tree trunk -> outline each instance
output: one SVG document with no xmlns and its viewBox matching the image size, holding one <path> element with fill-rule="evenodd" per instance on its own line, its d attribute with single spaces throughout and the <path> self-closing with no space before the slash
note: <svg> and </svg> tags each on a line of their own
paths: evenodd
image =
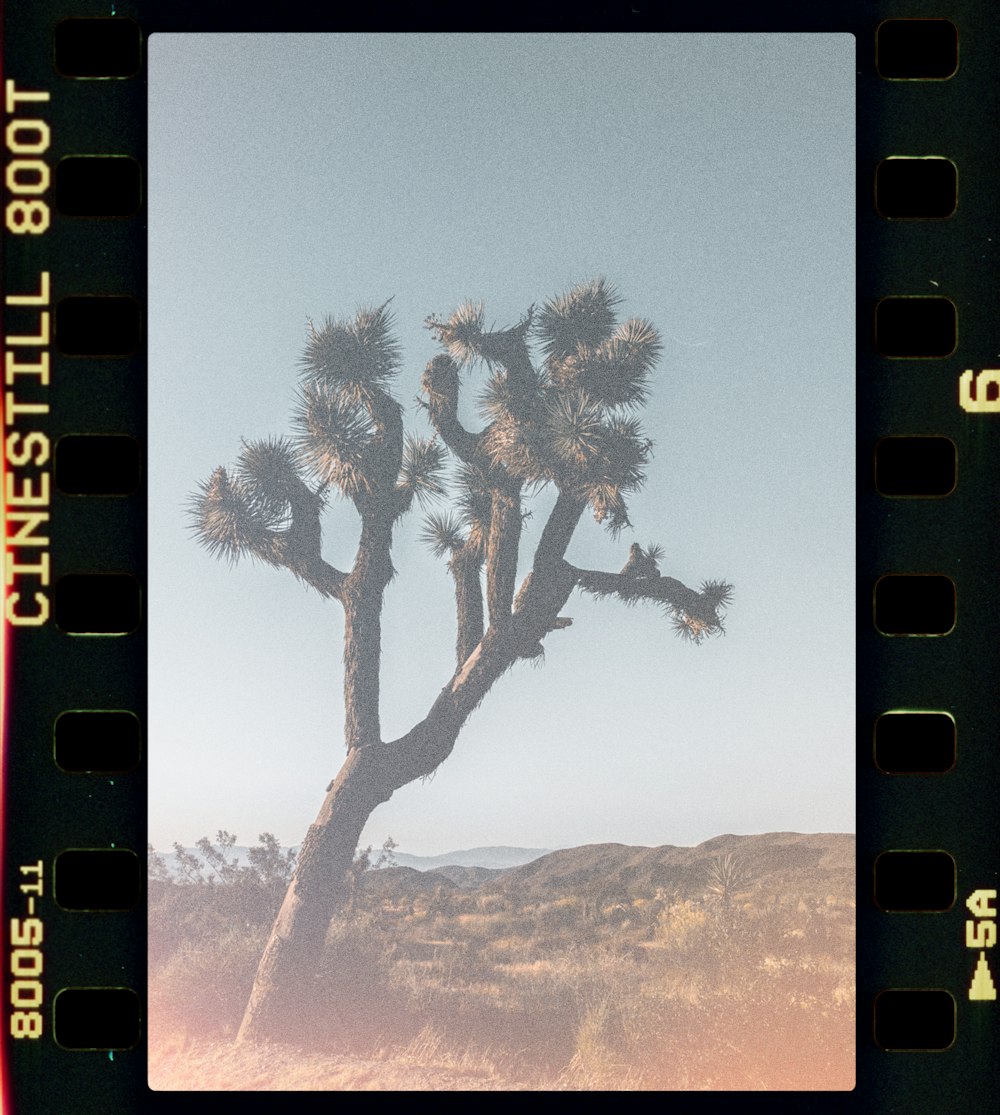
<svg viewBox="0 0 1000 1115">
<path fill-rule="evenodd" d="M 301 1032 L 303 1008 L 315 1002 L 313 985 L 322 957 L 327 930 L 333 916 L 340 911 L 349 894 L 348 877 L 363 827 L 374 808 L 391 795 L 391 788 L 381 785 L 376 764 L 366 759 L 366 749 L 353 750 L 331 788 L 302 845 L 294 875 L 276 919 L 258 967 L 250 999 L 236 1040 L 297 1040 Z"/>
<path fill-rule="evenodd" d="M 582 506 L 577 500 L 561 498 L 543 535 L 532 576 L 526 579 L 513 617 L 507 600 L 502 623 L 492 624 L 437 697 L 426 717 L 401 738 L 386 745 L 373 735 L 378 725 L 378 608 L 373 606 L 373 596 L 379 601 L 392 567 L 374 568 L 359 561 L 343 592 L 351 637 L 346 641 L 348 736 L 370 738 L 352 747 L 303 843 L 292 880 L 264 950 L 237 1040 L 296 1040 L 301 1032 L 303 1008 L 315 1001 L 314 986 L 330 921 L 342 908 L 347 895 L 346 880 L 363 829 L 372 811 L 398 788 L 430 774 L 448 757 L 465 722 L 499 677 L 524 653 L 524 648 L 544 637 L 575 585 L 575 572 L 561 559 Z M 375 590 L 358 600 L 351 595 L 366 574 Z"/>
<path fill-rule="evenodd" d="M 401 786 L 433 772 L 450 753 L 465 720 L 500 675 L 514 662 L 509 641 L 495 632 L 487 632 L 479 646 L 436 699 L 426 718 L 393 744 L 379 743 L 351 750 L 301 848 L 294 875 L 262 955 L 237 1041 L 296 1040 L 301 1032 L 303 1007 L 315 1001 L 314 985 L 330 920 L 342 909 L 347 895 L 347 876 L 365 824 L 372 811 Z"/>
</svg>

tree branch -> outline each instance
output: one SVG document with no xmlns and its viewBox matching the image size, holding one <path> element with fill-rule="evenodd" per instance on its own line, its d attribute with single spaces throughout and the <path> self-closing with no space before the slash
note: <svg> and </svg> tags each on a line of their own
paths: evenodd
<svg viewBox="0 0 1000 1115">
<path fill-rule="evenodd" d="M 480 435 L 474 434 L 464 428 L 458 418 L 459 379 L 457 365 L 448 355 L 437 356 L 427 364 L 421 380 L 421 386 L 427 397 L 426 407 L 433 426 L 449 449 L 461 460 L 469 464 L 483 465 L 480 455 L 479 444 Z"/>
<path fill-rule="evenodd" d="M 457 667 L 461 667 L 480 642 L 484 633 L 484 620 L 482 590 L 480 575 L 482 561 L 480 556 L 467 545 L 458 551 L 448 564 L 455 582 L 457 622 L 456 653 Z"/>
<path fill-rule="evenodd" d="M 723 582 L 704 582 L 700 592 L 690 588 L 674 578 L 666 576 L 635 576 L 624 573 L 615 574 L 599 571 L 573 569 L 579 588 L 599 598 L 614 596 L 631 605 L 645 599 L 659 603 L 672 618 L 678 634 L 699 643 L 706 636 L 724 633 L 723 617 L 719 610 L 731 601 L 732 586 Z"/>
<path fill-rule="evenodd" d="M 644 600 L 650 600 L 676 607 L 698 610 L 702 599 L 701 594 L 669 576 L 644 577 L 637 578 L 626 575 L 591 570 L 575 569 L 578 586 L 598 598 L 614 596 L 628 603 Z"/>
<path fill-rule="evenodd" d="M 371 504 L 388 514 L 396 501 L 396 485 L 403 457 L 404 443 L 404 430 L 401 407 L 393 397 L 380 389 L 375 388 L 368 391 L 363 404 L 369 413 L 376 432 L 364 452 L 362 470 L 368 490 L 359 492 L 354 501 L 362 515 Z"/>
<path fill-rule="evenodd" d="M 426 716 L 404 735 L 393 742 L 377 746 L 373 756 L 379 763 L 385 784 L 398 788 L 418 778 L 429 776 L 450 755 L 458 736 L 468 717 L 481 702 L 494 684 L 518 659 L 508 630 L 500 630 L 491 627 L 441 691 Z"/>
<path fill-rule="evenodd" d="M 276 560 L 301 580 L 317 590 L 322 596 L 342 599 L 341 593 L 347 575 L 324 560 L 321 555 L 322 532 L 320 519 L 324 500 L 302 480 L 289 497 L 291 512 L 291 524 L 285 532 L 270 532 Z"/>
<path fill-rule="evenodd" d="M 558 611 L 564 606 L 576 583 L 575 573 L 565 561 L 564 556 L 586 503 L 576 496 L 561 491 L 549 515 L 535 551 L 532 570 L 525 579 L 518 593 L 514 608 L 521 634 L 519 645 L 523 656 L 534 657 L 541 653 L 540 641 L 548 631 L 567 626 L 567 622 L 559 620 Z"/>
<path fill-rule="evenodd" d="M 525 339 L 533 321 L 533 306 L 517 325 L 507 330 L 482 333 L 476 340 L 476 348 L 480 356 L 489 364 L 500 364 L 507 370 L 511 399 L 510 411 L 513 417 L 523 420 L 531 415 L 538 386 L 538 378 L 530 358 Z"/>
<path fill-rule="evenodd" d="M 392 526 L 391 507 L 375 514 L 370 507 L 362 516 L 362 530 L 354 566 L 344 582 L 341 595 L 345 610 L 344 658 L 345 740 L 348 751 L 380 742 L 380 683 L 381 615 L 384 591 L 394 572 L 391 561 Z"/>
<path fill-rule="evenodd" d="M 509 622 L 513 603 L 522 524 L 520 493 L 521 484 L 503 477 L 494 469 L 490 479 L 492 499 L 490 526 L 486 543 L 486 594 L 490 626 L 501 626 Z"/>
</svg>

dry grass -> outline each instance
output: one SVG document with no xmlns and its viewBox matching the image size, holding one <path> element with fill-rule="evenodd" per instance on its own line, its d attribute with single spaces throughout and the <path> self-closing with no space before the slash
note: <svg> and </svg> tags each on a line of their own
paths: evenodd
<svg viewBox="0 0 1000 1115">
<path fill-rule="evenodd" d="M 303 1009 L 303 1047 L 227 1045 L 238 1021 L 262 942 L 260 931 L 183 942 L 151 972 L 150 1086 L 163 1089 L 416 1090 L 847 1089 L 854 1085 L 854 904 L 835 895 L 742 895 L 733 903 L 652 895 L 605 910 L 574 897 L 519 908 L 468 892 L 452 894 L 445 913 L 402 904 L 365 911 L 330 927 L 326 962 L 317 983 L 317 1010 Z"/>
<path fill-rule="evenodd" d="M 154 1091 L 253 1091 L 516 1090 L 524 1086 L 500 1077 L 491 1059 L 468 1052 L 458 1056 L 448 1050 L 444 1039 L 428 1027 L 401 1052 L 385 1051 L 368 1059 L 343 1055 L 332 1056 L 284 1045 L 240 1045 L 222 1042 L 196 1042 L 179 1034 L 150 1042 L 149 1083 Z"/>
</svg>

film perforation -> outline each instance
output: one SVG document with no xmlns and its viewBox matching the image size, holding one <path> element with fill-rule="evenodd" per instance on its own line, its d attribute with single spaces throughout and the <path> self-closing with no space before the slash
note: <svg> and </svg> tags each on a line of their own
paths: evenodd
<svg viewBox="0 0 1000 1115">
<path fill-rule="evenodd" d="M 875 446 L 874 474 L 876 491 L 882 496 L 919 499 L 942 498 L 955 492 L 958 474 L 957 448 L 952 438 L 936 435 L 894 435 L 881 438 Z"/>
<path fill-rule="evenodd" d="M 139 350 L 141 335 L 141 310 L 138 302 L 132 295 L 74 295 L 63 298 L 57 303 L 55 337 L 60 353 L 69 356 L 107 359 L 129 357 Z"/>
<path fill-rule="evenodd" d="M 958 172 L 954 162 L 942 156 L 927 155 L 918 157 L 898 155 L 881 160 L 876 169 L 875 186 L 875 206 L 880 215 L 890 220 L 944 220 L 953 216 L 958 206 Z"/>
<path fill-rule="evenodd" d="M 53 1006 L 53 1036 L 56 1043 L 64 1049 L 76 1051 L 125 1051 L 133 1048 L 140 1041 L 142 1009 L 138 994 L 130 988 L 94 987 L 80 987 L 63 988 L 56 994 Z"/>
<path fill-rule="evenodd" d="M 107 573 L 86 573 L 82 574 L 65 574 L 56 581 L 54 610 L 56 622 L 60 630 L 70 635 L 122 636 L 132 634 L 138 629 L 141 618 L 141 590 L 137 578 L 131 574 Z"/>
<path fill-rule="evenodd" d="M 948 81 L 957 74 L 959 62 L 959 30 L 951 20 L 943 18 L 898 18 L 884 20 L 876 30 L 876 65 L 879 75 L 884 79 L 902 81 Z"/>
<path fill-rule="evenodd" d="M 141 34 L 139 26 L 133 19 L 125 17 L 72 17 L 59 21 L 54 30 L 54 61 L 56 70 L 64 77 L 79 79 L 126 79 L 135 77 L 139 73 L 141 62 Z"/>
<path fill-rule="evenodd" d="M 64 434 L 55 445 L 55 487 L 64 494 L 76 496 L 106 496 L 125 497 L 135 494 L 139 487 L 141 478 L 141 448 L 137 439 L 128 434 Z"/>
<path fill-rule="evenodd" d="M 958 343 L 958 312 L 954 302 L 946 296 L 893 295 L 881 299 L 875 309 L 875 345 L 881 355 L 891 359 L 924 360 L 947 358 L 954 354 Z"/>
<path fill-rule="evenodd" d="M 53 725 L 53 755 L 55 763 L 61 771 L 78 774 L 125 774 L 135 771 L 141 760 L 141 728 L 139 718 L 131 711 L 119 709 L 83 709 L 66 711 L 59 714 Z"/>
<path fill-rule="evenodd" d="M 138 162 L 133 156 L 104 154 L 78 155 L 62 157 L 56 167 L 56 202 L 59 212 L 67 216 L 91 218 L 128 218 L 135 215 L 141 205 L 141 170 Z"/>
<path fill-rule="evenodd" d="M 955 584 L 950 576 L 938 574 L 887 574 L 877 580 L 874 592 L 874 619 L 877 630 L 885 636 L 947 636 L 955 627 L 957 620 L 957 593 Z"/>
<path fill-rule="evenodd" d="M 939 850 L 898 850 L 881 853 L 875 861 L 874 892 L 876 905 L 885 912 L 938 913 L 951 909 L 956 900 L 956 866 L 954 858 L 947 852 Z"/>
<path fill-rule="evenodd" d="M 892 710 L 880 715 L 876 721 L 874 733 L 874 763 L 881 772 L 892 775 L 941 775 L 953 769 L 957 759 L 957 728 L 954 715 L 949 712 L 929 710 Z"/>
<path fill-rule="evenodd" d="M 939 988 L 903 989 L 891 988 L 879 993 L 874 1003 L 874 1038 L 882 1050 L 895 1053 L 942 1052 L 952 1047 L 956 1039 L 957 1004 L 949 990 Z"/>
<path fill-rule="evenodd" d="M 141 894 L 140 861 L 135 852 L 129 849 L 112 848 L 67 850 L 60 853 L 55 860 L 53 875 L 53 897 L 62 909 L 83 912 L 123 912 L 135 909 Z"/>
</svg>

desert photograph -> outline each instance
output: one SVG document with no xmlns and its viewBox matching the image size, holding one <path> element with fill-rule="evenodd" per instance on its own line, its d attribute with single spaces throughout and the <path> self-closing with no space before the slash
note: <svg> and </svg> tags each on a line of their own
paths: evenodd
<svg viewBox="0 0 1000 1115">
<path fill-rule="evenodd" d="M 854 599 L 854 39 L 847 35 L 154 35 L 149 42 L 149 1086 L 156 1090 L 839 1091 L 855 1086 Z"/>
</svg>

